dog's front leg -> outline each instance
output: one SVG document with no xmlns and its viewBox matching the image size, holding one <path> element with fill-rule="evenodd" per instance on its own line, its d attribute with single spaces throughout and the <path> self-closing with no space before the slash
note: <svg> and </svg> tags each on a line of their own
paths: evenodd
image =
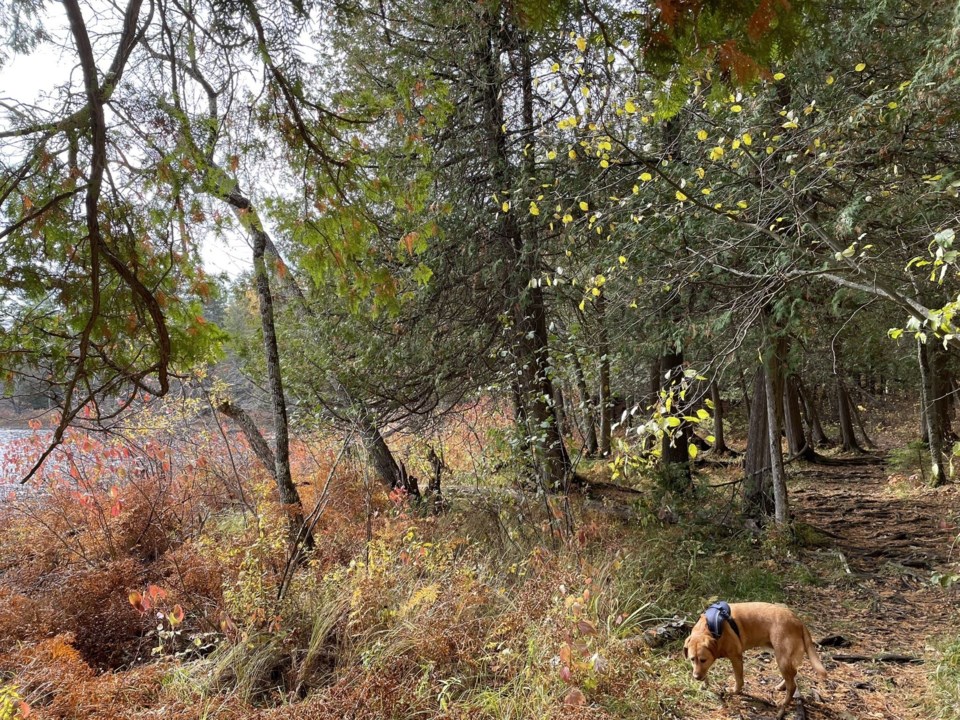
<svg viewBox="0 0 960 720">
<path fill-rule="evenodd" d="M 731 656 L 730 659 L 733 669 L 735 678 L 735 694 L 741 694 L 743 690 L 744 679 L 743 670 L 743 663 L 742 656 Z"/>
</svg>

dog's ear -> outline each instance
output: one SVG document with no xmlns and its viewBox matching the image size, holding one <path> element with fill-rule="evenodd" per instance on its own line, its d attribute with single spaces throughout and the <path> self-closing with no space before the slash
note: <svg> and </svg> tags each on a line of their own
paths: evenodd
<svg viewBox="0 0 960 720">
<path fill-rule="evenodd" d="M 683 649 L 683 653 L 684 659 L 689 659 L 689 651 L 688 651 L 690 639 L 688 637 L 684 644 Z"/>
</svg>

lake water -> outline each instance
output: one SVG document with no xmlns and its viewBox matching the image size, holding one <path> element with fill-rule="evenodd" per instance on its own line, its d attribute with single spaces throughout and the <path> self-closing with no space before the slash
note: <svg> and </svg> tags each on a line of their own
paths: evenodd
<svg viewBox="0 0 960 720">
<path fill-rule="evenodd" d="M 37 432 L 31 429 L 0 428 L 0 485 L 18 484 L 21 478 L 18 469 L 24 465 L 16 455 L 16 441 L 35 436 Z"/>
</svg>

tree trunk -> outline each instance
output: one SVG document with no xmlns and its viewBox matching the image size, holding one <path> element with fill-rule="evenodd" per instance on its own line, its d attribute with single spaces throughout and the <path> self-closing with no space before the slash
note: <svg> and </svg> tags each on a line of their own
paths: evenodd
<svg viewBox="0 0 960 720">
<path fill-rule="evenodd" d="M 663 379 L 662 389 L 671 400 L 671 411 L 667 414 L 680 419 L 680 425 L 669 429 L 664 433 L 661 443 L 661 461 L 668 486 L 677 490 L 685 490 L 691 488 L 692 480 L 689 458 L 689 441 L 690 431 L 689 422 L 682 420 L 685 404 L 679 395 L 683 374 L 683 351 L 666 350 L 660 358 L 660 368 Z"/>
<path fill-rule="evenodd" d="M 779 526 L 785 526 L 789 521 L 788 499 L 782 453 L 780 416 L 778 400 L 784 395 L 779 382 L 782 376 L 780 360 L 772 346 L 764 368 L 764 387 L 766 399 L 766 408 L 771 475 L 771 481 L 774 499 L 774 521 Z"/>
<path fill-rule="evenodd" d="M 718 384 L 715 380 L 710 383 L 710 388 L 711 400 L 713 404 L 713 427 L 714 443 L 712 451 L 715 455 L 722 456 L 732 453 L 725 443 L 723 415 L 724 414 L 723 403 Z"/>
<path fill-rule="evenodd" d="M 939 415 L 936 408 L 935 395 L 936 384 L 933 375 L 927 346 L 918 339 L 917 343 L 919 364 L 921 380 L 921 403 L 928 439 L 931 467 L 931 486 L 937 487 L 943 484 L 946 480 L 943 470 L 944 465 L 943 450 L 943 434 L 939 424 Z"/>
<path fill-rule="evenodd" d="M 748 393 L 748 389 L 745 380 L 742 367 L 738 367 L 738 373 L 739 383 L 741 388 L 745 415 L 749 427 L 751 420 L 752 404 L 751 399 Z"/>
<path fill-rule="evenodd" d="M 800 377 L 796 375 L 797 388 L 801 398 L 808 430 L 808 434 L 815 446 L 822 447 L 831 446 L 834 444 L 826 434 L 823 428 L 817 406 L 816 398 L 812 397 L 807 391 Z"/>
<path fill-rule="evenodd" d="M 809 461 L 814 461 L 817 455 L 812 444 L 808 439 L 804 426 L 800 406 L 799 382 L 794 374 L 787 376 L 784 383 L 783 402 L 784 423 L 790 455 L 794 458 Z"/>
<path fill-rule="evenodd" d="M 571 352 L 577 389 L 581 399 L 582 415 L 582 429 L 585 445 L 585 453 L 589 456 L 595 456 L 598 451 L 598 440 L 596 432 L 596 420 L 594 410 L 582 365 L 575 349 Z"/>
<path fill-rule="evenodd" d="M 600 397 L 600 425 L 599 452 L 602 457 L 610 456 L 611 446 L 611 415 L 613 410 L 610 387 L 610 362 L 609 355 L 610 351 L 609 342 L 606 326 L 606 303 L 604 291 L 602 287 L 596 302 L 599 323 L 598 338 Z"/>
<path fill-rule="evenodd" d="M 554 410 L 557 416 L 558 425 L 562 434 L 569 435 L 570 433 L 569 418 L 567 417 L 563 391 L 559 382 L 555 378 L 553 381 L 553 402 Z"/>
<path fill-rule="evenodd" d="M 756 372 L 754 383 L 744 467 L 745 476 L 743 486 L 743 514 L 761 524 L 774 510 L 774 505 L 771 470 L 767 407 L 764 370 L 761 366 Z"/>
<path fill-rule="evenodd" d="M 275 481 L 277 468 L 274 454 L 268 443 L 253 420 L 243 408 L 234 404 L 229 400 L 224 400 L 217 406 L 217 410 L 235 423 L 242 433 L 250 446 L 254 454 Z"/>
<path fill-rule="evenodd" d="M 929 356 L 929 364 L 932 371 L 931 377 L 935 409 L 937 413 L 937 424 L 940 429 L 942 437 L 946 440 L 957 438 L 952 429 L 950 397 L 953 383 L 952 376 L 947 366 L 947 354 L 939 344 L 930 342 L 926 345 Z"/>
<path fill-rule="evenodd" d="M 841 437 L 841 450 L 851 452 L 863 452 L 856 440 L 855 432 L 852 420 L 851 409 L 851 403 L 848 392 L 838 375 L 837 380 L 837 401 L 839 422 Z"/>
<path fill-rule="evenodd" d="M 291 539 L 295 544 L 302 541 L 307 548 L 313 547 L 313 537 L 305 523 L 302 502 L 292 479 L 290 463 L 287 409 L 283 388 L 278 346 L 274 321 L 273 303 L 264 255 L 267 241 L 266 233 L 256 225 L 251 224 L 250 228 L 253 238 L 253 263 L 268 379 L 268 385 L 273 406 L 275 461 L 276 472 L 275 477 L 281 502 L 287 509 L 289 519 Z"/>
<path fill-rule="evenodd" d="M 530 429 L 531 445 L 544 490 L 566 490 L 570 474 L 570 466 L 552 403 L 553 392 L 550 374 L 545 301 L 540 284 L 529 282 L 537 273 L 539 258 L 539 239 L 533 222 L 521 227 L 517 211 L 501 214 L 497 231 L 513 271 L 506 295 L 515 301 L 513 308 L 516 356 L 520 371 L 520 387 Z M 494 188 L 519 188 L 506 143 L 504 97 L 507 91 L 502 73 L 501 58 L 504 49 L 500 44 L 503 35 L 499 19 L 493 11 L 487 15 L 488 31 L 480 56 L 481 91 L 487 142 L 486 151 Z M 531 59 L 525 36 L 519 30 L 515 38 L 521 58 L 520 74 L 522 133 L 533 144 L 534 121 Z M 536 167 L 532 152 L 521 159 L 525 178 L 535 177 Z"/>
</svg>

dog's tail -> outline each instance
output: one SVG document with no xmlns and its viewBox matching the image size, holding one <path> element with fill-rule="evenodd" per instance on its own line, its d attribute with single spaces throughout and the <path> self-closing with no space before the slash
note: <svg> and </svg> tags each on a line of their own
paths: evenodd
<svg viewBox="0 0 960 720">
<path fill-rule="evenodd" d="M 818 676 L 822 679 L 826 679 L 827 673 L 818 655 L 808 629 L 804 625 L 803 632 L 803 638 L 805 651 L 810 662 Z"/>
</svg>

